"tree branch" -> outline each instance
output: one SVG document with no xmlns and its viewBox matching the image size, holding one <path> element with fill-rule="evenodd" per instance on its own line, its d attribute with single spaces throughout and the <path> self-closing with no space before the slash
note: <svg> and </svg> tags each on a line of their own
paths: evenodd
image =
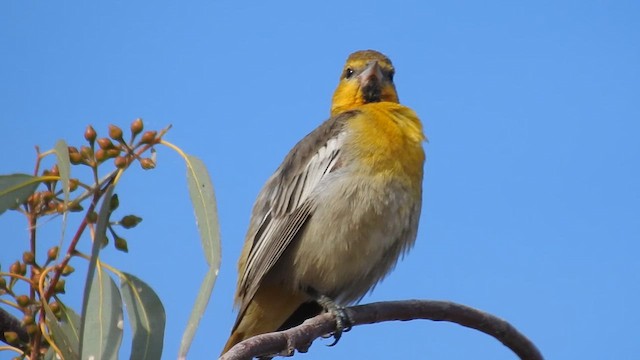
<svg viewBox="0 0 640 360">
<path fill-rule="evenodd" d="M 507 322 L 491 314 L 463 305 L 445 301 L 416 300 L 380 302 L 346 308 L 354 326 L 377 323 L 385 321 L 405 321 L 419 319 L 438 321 L 447 321 L 478 330 L 493 337 L 504 344 L 523 360 L 543 360 L 541 353 L 532 342 Z M 288 356 L 293 355 L 295 349 L 305 353 L 312 341 L 321 336 L 333 332 L 335 328 L 335 319 L 333 315 L 325 313 L 308 320 L 296 327 L 284 331 L 259 335 L 245 340 L 235 346 L 222 356 L 219 360 L 243 360 L 258 356 L 277 354 Z"/>
</svg>

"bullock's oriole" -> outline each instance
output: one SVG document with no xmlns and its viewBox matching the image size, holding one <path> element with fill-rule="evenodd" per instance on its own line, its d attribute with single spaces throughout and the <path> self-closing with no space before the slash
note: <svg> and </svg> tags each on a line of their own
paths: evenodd
<svg viewBox="0 0 640 360">
<path fill-rule="evenodd" d="M 414 111 L 400 104 L 393 81 L 394 69 L 390 60 L 378 51 L 368 50 L 353 53 L 348 58 L 333 98 L 330 118 L 300 141 L 290 152 L 262 189 L 254 206 L 248 231 L 238 265 L 239 277 L 235 299 L 239 314 L 223 353 L 240 341 L 255 335 L 292 327 L 324 310 L 338 312 L 338 321 L 345 326 L 341 307 L 358 301 L 393 268 L 401 254 L 411 248 L 416 238 L 421 207 L 424 154 L 422 143 L 425 139 L 420 121 Z"/>
</svg>

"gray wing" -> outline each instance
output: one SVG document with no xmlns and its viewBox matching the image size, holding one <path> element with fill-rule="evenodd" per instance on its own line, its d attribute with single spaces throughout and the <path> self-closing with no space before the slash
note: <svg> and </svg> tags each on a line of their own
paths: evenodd
<svg viewBox="0 0 640 360">
<path fill-rule="evenodd" d="M 328 173 L 340 167 L 340 151 L 346 136 L 343 127 L 345 121 L 354 116 L 358 112 L 348 112 L 328 120 L 298 143 L 285 159 L 283 163 L 267 182 L 259 195 L 254 208 L 246 241 L 253 242 L 238 285 L 238 297 L 241 303 L 239 318 L 241 317 L 248 304 L 253 298 L 263 278 L 273 267 L 313 213 L 315 204 L 309 196 Z"/>
</svg>

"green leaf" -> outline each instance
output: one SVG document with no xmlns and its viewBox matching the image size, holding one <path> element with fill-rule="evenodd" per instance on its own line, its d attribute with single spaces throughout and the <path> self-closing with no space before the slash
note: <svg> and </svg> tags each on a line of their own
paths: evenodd
<svg viewBox="0 0 640 360">
<path fill-rule="evenodd" d="M 87 276 L 85 283 L 83 298 L 82 322 L 81 327 L 82 331 L 80 339 L 80 352 L 83 353 L 83 346 L 85 341 L 83 337 L 85 333 L 86 323 L 88 312 L 88 306 L 93 282 L 95 281 L 94 276 L 96 272 L 96 267 L 100 250 L 102 245 L 106 239 L 106 231 L 109 221 L 111 196 L 112 196 L 114 190 L 114 186 L 110 185 L 102 197 L 102 202 L 98 214 L 98 218 L 96 224 L 95 237 L 92 246 L 91 256 L 89 262 Z"/>
<path fill-rule="evenodd" d="M 25 174 L 14 174 L 10 175 L 4 175 L 0 176 L 0 215 L 9 209 L 14 209 L 24 202 L 34 193 L 41 181 L 40 178 Z"/>
<path fill-rule="evenodd" d="M 206 309 L 210 296 L 215 284 L 218 274 L 218 269 L 210 268 L 205 277 L 202 283 L 194 305 L 186 328 L 182 338 L 178 356 L 179 359 L 186 359 L 187 354 L 196 331 L 203 313 Z"/>
<path fill-rule="evenodd" d="M 219 269 L 221 258 L 220 234 L 218 216 L 216 201 L 213 185 L 205 165 L 201 160 L 196 157 L 187 154 L 187 176 L 189 193 L 194 209 L 197 223 L 206 260 L 210 267 L 215 267 Z"/>
<path fill-rule="evenodd" d="M 70 161 L 67 143 L 63 139 L 56 142 L 54 149 L 57 158 L 57 162 L 60 179 L 64 196 L 65 205 L 69 201 L 70 191 Z"/>
<path fill-rule="evenodd" d="M 146 360 L 161 359 L 162 351 L 166 316 L 164 308 L 159 298 L 152 288 L 138 278 L 130 274 L 122 272 L 120 280 L 121 282 L 120 286 L 122 293 L 133 335 L 130 359 Z"/>
<path fill-rule="evenodd" d="M 191 313 L 189 321 L 182 338 L 178 357 L 185 359 L 200 321 L 209 301 L 219 271 L 221 258 L 220 231 L 214 189 L 208 172 L 203 162 L 194 156 L 184 154 L 187 167 L 187 176 L 189 192 L 194 209 L 197 223 L 205 256 L 209 269 L 202 284 Z"/>
<path fill-rule="evenodd" d="M 89 299 L 82 329 L 81 337 L 82 341 L 81 346 L 81 359 L 118 359 L 118 353 L 122 339 L 123 329 L 123 317 L 122 300 L 121 295 L 116 284 L 110 276 L 99 266 L 96 269 L 94 278 L 90 286 Z"/>
<path fill-rule="evenodd" d="M 63 359 L 75 360 L 80 359 L 76 341 L 74 348 L 74 343 L 68 332 L 64 328 L 58 321 L 48 304 L 44 306 L 45 312 L 45 321 L 53 339 L 57 347 L 60 349 Z"/>
<path fill-rule="evenodd" d="M 61 312 L 60 325 L 63 332 L 70 343 L 70 347 L 74 354 L 79 354 L 80 328 L 81 323 L 80 316 L 72 309 L 59 302 L 61 308 Z"/>
<path fill-rule="evenodd" d="M 60 183 L 62 187 L 63 194 L 63 198 L 65 206 L 69 203 L 70 193 L 70 161 L 67 143 L 63 140 L 58 140 L 55 145 L 54 150 L 57 158 L 57 162 L 60 179 Z M 59 246 L 61 249 L 63 244 L 66 228 L 66 224 L 68 212 L 66 210 L 62 215 L 61 234 Z"/>
</svg>

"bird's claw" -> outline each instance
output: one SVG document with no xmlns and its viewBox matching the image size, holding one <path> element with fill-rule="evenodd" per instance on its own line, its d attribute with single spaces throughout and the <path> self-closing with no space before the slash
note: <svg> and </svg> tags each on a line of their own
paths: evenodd
<svg viewBox="0 0 640 360">
<path fill-rule="evenodd" d="M 334 315 L 336 320 L 336 329 L 332 334 L 334 341 L 327 346 L 332 346 L 336 345 L 342 336 L 343 332 L 347 332 L 351 330 L 352 326 L 352 321 L 345 307 L 336 304 L 333 300 L 326 296 L 321 295 L 317 301 L 328 312 Z"/>
</svg>

